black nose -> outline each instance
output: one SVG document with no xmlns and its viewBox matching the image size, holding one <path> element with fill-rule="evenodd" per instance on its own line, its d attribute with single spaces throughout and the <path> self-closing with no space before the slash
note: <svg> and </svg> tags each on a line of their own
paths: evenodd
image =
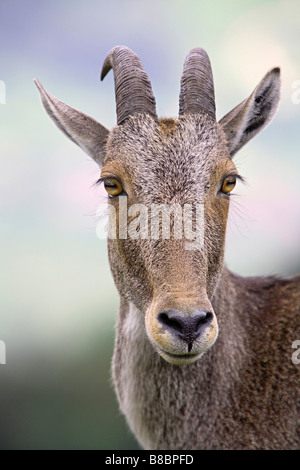
<svg viewBox="0 0 300 470">
<path fill-rule="evenodd" d="M 188 344 L 188 351 L 190 352 L 192 348 L 192 345 L 196 338 L 202 333 L 205 328 L 212 320 L 213 316 L 212 312 L 205 310 L 197 310 L 193 312 L 188 316 L 182 312 L 175 310 L 167 310 L 161 311 L 158 315 L 158 319 L 165 329 L 174 335 L 187 342 Z"/>
</svg>

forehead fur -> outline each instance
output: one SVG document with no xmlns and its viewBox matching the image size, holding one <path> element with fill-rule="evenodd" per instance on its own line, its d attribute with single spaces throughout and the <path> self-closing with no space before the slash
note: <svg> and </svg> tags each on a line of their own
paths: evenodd
<svg viewBox="0 0 300 470">
<path fill-rule="evenodd" d="M 151 117 L 144 115 L 131 116 L 122 126 L 115 127 L 110 134 L 107 146 L 107 154 L 102 172 L 103 176 L 109 175 L 117 177 L 124 183 L 130 180 L 130 184 L 140 193 L 151 193 L 153 202 L 164 202 L 175 198 L 179 193 L 182 197 L 196 185 L 198 189 L 209 187 L 212 175 L 228 168 L 234 167 L 227 149 L 223 132 L 218 124 L 205 115 L 194 115 L 182 117 L 178 120 L 168 119 L 162 119 L 157 123 Z"/>
</svg>

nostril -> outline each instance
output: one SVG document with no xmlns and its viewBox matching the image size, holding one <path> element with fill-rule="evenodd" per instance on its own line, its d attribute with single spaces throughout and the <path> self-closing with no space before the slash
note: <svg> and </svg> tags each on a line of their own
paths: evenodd
<svg viewBox="0 0 300 470">
<path fill-rule="evenodd" d="M 173 317 L 171 312 L 167 313 L 168 312 L 160 312 L 158 315 L 158 320 L 165 326 L 172 330 L 172 329 L 182 333 L 183 330 L 183 323 L 181 319 L 175 318 Z"/>
<path fill-rule="evenodd" d="M 183 338 L 187 340 L 192 338 L 195 339 L 200 333 L 203 326 L 211 322 L 213 316 L 212 312 L 199 310 L 194 312 L 192 316 L 188 316 L 182 313 L 175 310 L 167 310 L 159 313 L 158 316 L 158 320 L 163 326 L 165 328 L 169 330 L 174 334 Z"/>
<path fill-rule="evenodd" d="M 204 312 L 204 310 L 199 317 L 198 319 L 196 316 L 195 331 L 196 333 L 201 329 L 202 325 L 209 323 L 212 319 L 213 316 L 211 311 Z"/>
</svg>

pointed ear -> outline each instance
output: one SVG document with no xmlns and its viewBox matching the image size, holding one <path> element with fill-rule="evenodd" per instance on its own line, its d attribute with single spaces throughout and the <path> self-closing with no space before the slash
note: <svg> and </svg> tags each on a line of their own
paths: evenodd
<svg viewBox="0 0 300 470">
<path fill-rule="evenodd" d="M 109 132 L 105 127 L 92 118 L 62 102 L 46 91 L 38 81 L 39 80 L 34 80 L 37 87 L 40 93 L 42 103 L 46 111 L 59 129 L 69 138 L 79 146 L 101 166 L 102 166 L 106 151 L 106 143 Z"/>
<path fill-rule="evenodd" d="M 248 99 L 242 102 L 220 120 L 219 123 L 225 133 L 230 154 L 232 156 L 253 137 L 263 129 L 272 119 L 277 109 L 280 96 L 280 68 L 273 68 L 265 75 Z"/>
</svg>

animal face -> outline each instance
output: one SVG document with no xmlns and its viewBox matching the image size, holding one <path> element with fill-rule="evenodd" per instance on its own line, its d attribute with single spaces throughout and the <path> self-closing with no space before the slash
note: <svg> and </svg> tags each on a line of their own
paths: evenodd
<svg viewBox="0 0 300 470">
<path fill-rule="evenodd" d="M 145 323 L 148 335 L 155 347 L 167 360 L 178 363 L 194 361 L 213 344 L 218 334 L 217 320 L 211 304 L 211 300 L 223 265 L 224 244 L 230 192 L 224 192 L 224 181 L 229 180 L 233 183 L 238 173 L 229 153 L 222 129 L 206 115 L 199 115 L 156 123 L 151 117 L 134 117 L 112 131 L 107 144 L 107 153 L 101 173 L 101 180 L 110 182 L 115 179 L 121 185 L 120 196 L 109 197 L 109 202 L 114 208 L 113 214 L 117 223 L 117 234 L 124 233 L 124 227 L 120 227 L 120 223 L 125 222 L 129 228 L 134 226 L 136 230 L 124 238 L 118 237 L 114 240 L 109 240 L 109 254 L 111 267 L 115 282 L 121 295 L 138 307 L 145 316 Z M 159 234 L 153 232 L 153 217 L 160 209 L 170 216 L 164 220 L 169 224 L 167 238 L 163 238 L 163 217 L 158 218 Z M 193 241 L 187 238 L 183 225 L 188 223 L 186 208 L 191 208 L 189 213 L 191 225 L 200 224 L 199 231 L 193 230 Z M 125 218 L 120 216 L 121 198 L 125 199 L 122 210 L 126 210 Z M 195 238 L 201 234 L 198 245 Z M 175 228 L 180 232 L 176 239 Z M 209 313 L 206 318 L 202 312 Z M 195 325 L 190 324 L 194 318 Z M 184 318 L 189 324 L 185 325 Z M 197 205 L 200 209 L 197 214 Z"/>
<path fill-rule="evenodd" d="M 61 130 L 95 160 L 102 168 L 101 177 L 109 196 L 110 211 L 115 229 L 115 236 L 108 239 L 109 258 L 114 280 L 121 296 L 136 306 L 145 319 L 145 328 L 150 341 L 161 356 L 169 362 L 177 364 L 193 362 L 212 346 L 218 336 L 218 324 L 212 305 L 212 300 L 223 266 L 225 236 L 230 194 L 239 175 L 232 159 L 235 153 L 270 122 L 277 108 L 280 87 L 279 68 L 271 69 L 259 83 L 250 96 L 217 122 L 215 112 L 214 88 L 210 62 L 206 52 L 199 48 L 192 49 L 186 59 L 181 80 L 178 119 L 158 119 L 150 82 L 138 57 L 126 47 L 116 46 L 108 55 L 104 62 L 101 79 L 110 69 L 114 70 L 118 125 L 110 131 L 93 119 L 58 100 L 36 82 L 46 111 Z"/>
</svg>

